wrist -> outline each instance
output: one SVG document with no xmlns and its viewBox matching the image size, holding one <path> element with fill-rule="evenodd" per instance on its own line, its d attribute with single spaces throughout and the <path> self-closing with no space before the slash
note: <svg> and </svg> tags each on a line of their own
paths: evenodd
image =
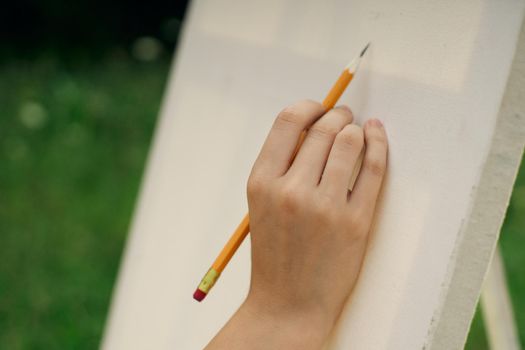
<svg viewBox="0 0 525 350">
<path fill-rule="evenodd" d="M 257 329 L 264 330 L 273 338 L 277 341 L 276 345 L 286 345 L 286 349 L 321 349 L 327 338 L 333 326 L 333 320 L 317 310 L 288 307 L 281 307 L 278 305 L 267 303 L 260 299 L 249 295 L 239 309 L 238 314 L 246 322 Z"/>
</svg>

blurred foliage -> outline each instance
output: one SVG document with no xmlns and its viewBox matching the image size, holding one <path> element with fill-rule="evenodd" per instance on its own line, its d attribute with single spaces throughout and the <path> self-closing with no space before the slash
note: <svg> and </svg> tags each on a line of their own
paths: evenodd
<svg viewBox="0 0 525 350">
<path fill-rule="evenodd" d="M 123 1 L 79 0 L 72 2 L 56 0 L 21 0 L 3 3 L 0 15 L 0 239 L 0 349 L 94 349 L 99 344 L 120 259 L 169 67 L 170 55 L 176 42 L 187 1 Z"/>
<path fill-rule="evenodd" d="M 524 252 L 525 246 L 525 160 L 522 159 L 520 170 L 514 189 L 504 225 L 501 233 L 500 244 L 505 265 L 508 284 L 514 309 L 514 312 L 520 334 L 521 347 L 525 347 L 525 256 Z"/>
<path fill-rule="evenodd" d="M 97 347 L 101 336 L 117 271 L 153 130 L 169 66 L 168 58 L 152 63 L 138 63 L 120 52 L 99 62 L 68 64 L 51 55 L 32 61 L 17 60 L 0 66 L 0 190 L 0 257 L 0 349 L 93 349 Z"/>
<path fill-rule="evenodd" d="M 482 312 L 479 303 L 473 320 L 470 328 L 465 348 L 467 350 L 490 350 L 487 340 L 486 334 L 483 322 Z"/>
</svg>

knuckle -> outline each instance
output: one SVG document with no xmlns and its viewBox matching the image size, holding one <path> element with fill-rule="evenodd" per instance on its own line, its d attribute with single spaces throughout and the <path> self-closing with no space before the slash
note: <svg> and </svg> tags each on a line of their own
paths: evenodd
<svg viewBox="0 0 525 350">
<path fill-rule="evenodd" d="M 253 174 L 248 178 L 247 185 L 247 194 L 249 198 L 253 198 L 258 197 L 264 194 L 267 190 L 268 185 L 267 184 L 260 176 L 254 175 Z"/>
<path fill-rule="evenodd" d="M 347 122 L 351 122 L 353 119 L 353 113 L 349 107 L 341 107 L 343 106 L 332 109 L 330 112 L 333 113 L 337 113 L 347 121 Z"/>
<path fill-rule="evenodd" d="M 308 108 L 315 108 L 321 110 L 325 110 L 325 108 L 322 104 L 317 101 L 310 99 L 305 99 L 300 101 L 296 104 L 305 106 Z"/>
<path fill-rule="evenodd" d="M 387 144 L 387 140 L 385 135 L 382 133 L 370 133 L 372 134 L 368 135 L 367 140 L 368 143 L 373 143 L 379 145 L 380 145 L 386 148 Z"/>
<path fill-rule="evenodd" d="M 312 137 L 320 139 L 331 139 L 335 138 L 339 131 L 340 130 L 336 127 L 332 125 L 325 124 L 319 123 L 320 124 L 315 124 L 309 131 L 309 133 Z"/>
<path fill-rule="evenodd" d="M 358 148 L 362 148 L 364 141 L 364 137 L 362 129 L 360 127 L 351 124 L 346 126 L 337 136 L 339 139 L 343 147 L 353 148 L 357 147 Z"/>
<path fill-rule="evenodd" d="M 346 220 L 346 225 L 353 230 L 354 228 L 359 226 L 360 224 L 360 216 L 354 212 L 347 215 Z"/>
<path fill-rule="evenodd" d="M 285 108 L 279 113 L 276 119 L 276 123 L 279 124 L 285 124 L 283 125 L 290 124 L 297 125 L 301 123 L 302 118 L 296 106 L 292 105 Z"/>
<path fill-rule="evenodd" d="M 386 168 L 385 162 L 382 160 L 378 158 L 370 158 L 364 162 L 364 168 L 372 174 L 376 176 L 381 177 L 384 175 Z"/>
<path fill-rule="evenodd" d="M 285 184 L 279 191 L 277 201 L 279 206 L 285 213 L 290 214 L 297 213 L 303 204 L 304 202 L 304 197 L 301 191 L 298 187 L 293 184 Z"/>
<path fill-rule="evenodd" d="M 314 205 L 314 213 L 317 219 L 323 223 L 328 224 L 333 224 L 337 222 L 339 218 L 338 219 L 337 211 L 334 205 L 334 201 L 330 198 L 324 196 L 317 199 Z"/>
<path fill-rule="evenodd" d="M 355 239 L 362 239 L 366 237 L 368 233 L 367 219 L 362 213 L 356 212 L 348 215 L 346 223 L 351 232 L 351 236 Z"/>
<path fill-rule="evenodd" d="M 301 117 L 299 113 L 295 107 L 291 106 L 289 106 L 282 110 L 277 116 L 276 123 L 279 124 L 291 124 L 296 125 L 300 123 Z"/>
</svg>

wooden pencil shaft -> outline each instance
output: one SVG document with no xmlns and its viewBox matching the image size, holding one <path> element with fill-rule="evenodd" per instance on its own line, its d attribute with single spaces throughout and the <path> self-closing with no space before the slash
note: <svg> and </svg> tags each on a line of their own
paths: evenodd
<svg viewBox="0 0 525 350">
<path fill-rule="evenodd" d="M 323 102 L 323 106 L 325 106 L 327 110 L 333 108 L 348 85 L 353 78 L 353 74 L 346 69 L 341 73 L 338 79 L 333 86 Z"/>
<path fill-rule="evenodd" d="M 235 231 L 221 251 L 212 266 L 217 272 L 221 273 L 248 233 L 249 231 L 249 216 L 247 213 Z"/>
</svg>

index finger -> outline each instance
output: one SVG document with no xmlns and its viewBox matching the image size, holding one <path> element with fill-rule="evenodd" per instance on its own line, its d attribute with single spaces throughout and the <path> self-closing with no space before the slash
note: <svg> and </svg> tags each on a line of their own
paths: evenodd
<svg viewBox="0 0 525 350">
<path fill-rule="evenodd" d="M 254 164 L 253 171 L 259 173 L 264 173 L 265 176 L 276 177 L 284 175 L 289 167 L 301 133 L 311 125 L 326 112 L 325 108 L 320 103 L 309 100 L 303 100 L 286 108 L 277 116 L 261 150 Z"/>
</svg>

